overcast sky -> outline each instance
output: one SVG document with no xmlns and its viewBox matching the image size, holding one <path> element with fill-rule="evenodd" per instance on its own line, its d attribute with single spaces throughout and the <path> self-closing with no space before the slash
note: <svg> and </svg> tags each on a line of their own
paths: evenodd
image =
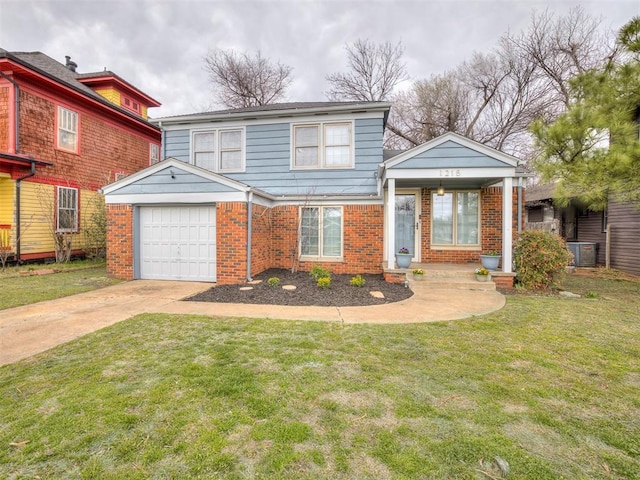
<svg viewBox="0 0 640 480">
<path fill-rule="evenodd" d="M 563 1 L 559 0 L 439 0 L 374 0 L 352 1 L 324 0 L 159 0 L 0 0 L 0 47 L 10 51 L 40 51 L 63 63 L 67 54 L 78 64 L 78 72 L 111 70 L 162 103 L 162 107 L 150 110 L 151 117 L 158 117 L 216 109 L 203 60 L 210 48 L 217 47 L 253 51 L 259 49 L 265 57 L 293 67 L 294 82 L 288 90 L 287 101 L 324 101 L 327 88 L 326 74 L 347 69 L 344 45 L 359 38 L 403 43 L 408 72 L 412 79 L 421 79 L 454 67 L 471 56 L 474 51 L 487 52 L 496 46 L 500 36 L 509 30 L 516 32 L 526 28 L 533 12 L 547 9 L 562 15 L 578 4 L 588 13 L 603 20 L 603 26 L 616 30 L 640 11 L 640 0 Z"/>
</svg>

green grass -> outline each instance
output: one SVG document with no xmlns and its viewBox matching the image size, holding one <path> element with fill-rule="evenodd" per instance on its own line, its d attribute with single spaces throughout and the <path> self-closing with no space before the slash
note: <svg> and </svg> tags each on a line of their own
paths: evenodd
<svg viewBox="0 0 640 480">
<path fill-rule="evenodd" d="M 493 459 L 497 456 L 509 463 L 509 479 L 640 479 L 640 325 L 640 283 L 614 279 L 569 278 L 566 287 L 578 293 L 595 292 L 598 298 L 586 299 L 517 295 L 509 296 L 503 311 L 469 320 L 414 325 L 359 325 L 152 314 L 141 315 L 0 370 L 0 478 L 188 479 L 193 478 L 264 479 L 479 479 L 502 478 Z"/>
<path fill-rule="evenodd" d="M 104 263 L 96 264 L 92 262 L 73 262 L 68 264 L 40 265 L 32 265 L 15 268 L 9 268 L 0 274 L 0 281 L 2 285 L 0 292 L 0 310 L 81 293 L 117 283 L 120 280 L 106 278 L 106 268 Z M 57 273 L 42 275 L 19 274 L 20 271 L 34 271 L 39 269 L 54 269 Z"/>
</svg>

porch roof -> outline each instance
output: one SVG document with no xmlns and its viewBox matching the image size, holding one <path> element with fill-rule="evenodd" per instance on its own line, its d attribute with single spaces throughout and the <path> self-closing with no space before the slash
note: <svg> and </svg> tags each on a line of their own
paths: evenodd
<svg viewBox="0 0 640 480">
<path fill-rule="evenodd" d="M 518 168 L 518 159 L 514 157 L 454 133 L 450 132 L 399 154 L 380 164 L 378 175 L 384 187 L 388 179 L 395 179 L 397 188 L 426 187 L 435 189 L 441 184 L 447 188 L 459 189 L 478 188 L 498 183 L 504 178 L 521 176 Z"/>
</svg>

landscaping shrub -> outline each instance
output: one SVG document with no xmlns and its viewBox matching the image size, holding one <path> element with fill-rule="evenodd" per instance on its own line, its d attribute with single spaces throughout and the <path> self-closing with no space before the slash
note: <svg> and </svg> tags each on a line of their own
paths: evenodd
<svg viewBox="0 0 640 480">
<path fill-rule="evenodd" d="M 331 278 L 328 276 L 324 276 L 326 277 L 321 277 L 317 279 L 317 286 L 323 289 L 327 289 L 330 288 L 331 284 Z"/>
<path fill-rule="evenodd" d="M 358 287 L 362 287 L 365 285 L 366 281 L 362 276 L 358 274 L 350 279 L 350 285 Z"/>
<path fill-rule="evenodd" d="M 270 287 L 276 287 L 280 286 L 281 282 L 279 278 L 277 277 L 270 277 L 267 281 L 267 285 Z"/>
<path fill-rule="evenodd" d="M 555 234 L 547 232 L 532 230 L 521 233 L 514 250 L 514 261 L 517 274 L 517 281 L 527 289 L 545 289 L 550 287 L 557 275 L 564 272 L 565 268 L 572 260 L 572 255 L 568 250 L 565 242 L 562 238 Z"/>
<path fill-rule="evenodd" d="M 312 267 L 310 274 L 315 280 L 326 277 L 330 277 L 330 275 L 331 275 L 329 270 L 323 267 L 317 265 Z"/>
</svg>

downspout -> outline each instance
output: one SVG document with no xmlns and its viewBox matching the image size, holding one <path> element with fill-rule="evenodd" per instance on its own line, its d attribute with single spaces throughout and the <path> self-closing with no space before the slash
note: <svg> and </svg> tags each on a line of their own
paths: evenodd
<svg viewBox="0 0 640 480">
<path fill-rule="evenodd" d="M 247 200 L 247 268 L 246 277 L 248 282 L 251 282 L 253 280 L 251 276 L 251 265 L 252 257 L 251 259 L 252 243 L 252 212 L 253 192 L 249 190 Z"/>
<path fill-rule="evenodd" d="M 163 128 L 162 127 L 162 121 L 158 121 L 158 125 L 161 130 L 161 158 L 158 160 L 160 161 L 164 160 L 166 157 L 166 145 L 165 132 Z"/>
<path fill-rule="evenodd" d="M 29 174 L 16 179 L 16 256 L 15 260 L 18 265 L 21 261 L 21 204 L 20 200 L 21 184 L 22 180 L 31 177 L 35 175 L 35 163 L 32 157 L 31 166 L 31 170 Z M 18 83 L 13 79 L 0 70 L 0 75 L 8 81 L 13 84 L 14 90 L 14 113 L 15 117 L 14 126 L 14 153 L 19 155 L 20 151 L 19 124 L 20 126 L 20 89 Z"/>
</svg>

